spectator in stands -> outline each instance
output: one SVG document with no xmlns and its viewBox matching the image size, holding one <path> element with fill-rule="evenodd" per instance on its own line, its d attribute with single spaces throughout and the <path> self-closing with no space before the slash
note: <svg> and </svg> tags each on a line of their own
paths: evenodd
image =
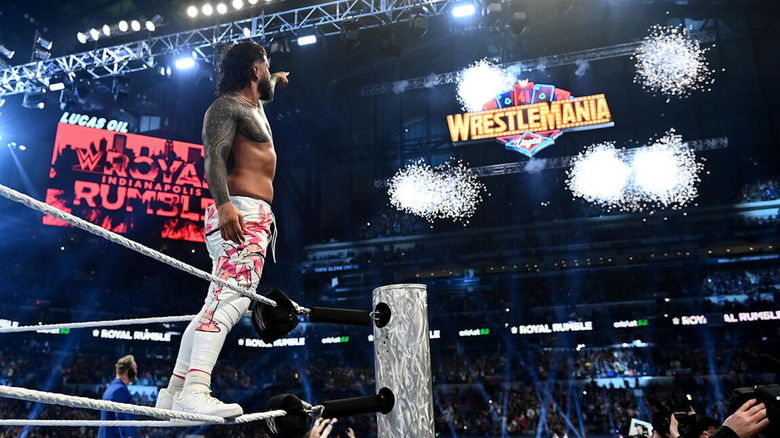
<svg viewBox="0 0 780 438">
<path fill-rule="evenodd" d="M 107 400 L 122 403 L 133 403 L 133 398 L 127 386 L 132 382 L 136 380 L 137 372 L 137 363 L 132 355 L 126 355 L 118 360 L 115 366 L 116 373 L 116 377 L 107 388 L 103 395 L 103 400 Z M 135 438 L 137 434 L 136 428 L 127 426 L 121 427 L 106 427 L 100 426 L 98 433 L 98 438 Z M 101 420 L 135 420 L 137 417 L 133 414 L 121 413 L 109 411 L 101 411 Z"/>
</svg>

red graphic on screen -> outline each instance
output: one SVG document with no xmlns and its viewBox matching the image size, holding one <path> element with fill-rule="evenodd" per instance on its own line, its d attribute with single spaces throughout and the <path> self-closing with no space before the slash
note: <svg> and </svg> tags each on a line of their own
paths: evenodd
<svg viewBox="0 0 780 438">
<path fill-rule="evenodd" d="M 46 203 L 115 232 L 150 234 L 177 240 L 204 241 L 203 222 L 205 209 L 212 203 L 203 172 L 203 146 L 194 144 L 59 123 L 52 158 Z M 46 215 L 43 220 L 45 224 L 67 226 L 65 222 Z"/>
<path fill-rule="evenodd" d="M 523 79 L 514 84 L 513 88 L 500 94 L 483 105 L 484 111 L 514 106 L 569 99 L 573 97 L 569 91 L 558 88 L 552 85 L 534 83 Z M 536 153 L 550 145 L 562 134 L 561 130 L 535 132 L 527 131 L 519 136 L 496 137 L 498 141 L 504 144 L 507 149 L 519 152 L 531 158 Z"/>
</svg>

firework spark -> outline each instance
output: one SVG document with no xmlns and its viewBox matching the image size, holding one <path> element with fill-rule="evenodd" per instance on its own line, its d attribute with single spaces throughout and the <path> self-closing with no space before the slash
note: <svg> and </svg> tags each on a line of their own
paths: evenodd
<svg viewBox="0 0 780 438">
<path fill-rule="evenodd" d="M 697 197 L 698 193 L 696 184 L 701 181 L 698 176 L 704 165 L 697 162 L 693 152 L 672 129 L 665 135 L 648 146 L 631 150 L 616 149 L 613 143 L 601 143 L 590 146 L 572 161 L 572 167 L 568 172 L 567 185 L 575 197 L 579 197 L 610 210 L 615 209 L 625 211 L 643 211 L 668 208 L 679 209 L 684 207 Z"/>
<path fill-rule="evenodd" d="M 672 129 L 648 147 L 637 149 L 632 158 L 633 176 L 634 184 L 645 204 L 661 209 L 668 208 L 676 209 L 684 207 L 698 195 L 697 183 L 701 181 L 698 175 L 703 168 L 703 164 L 696 162 L 696 157 L 692 150 L 682 141 L 682 137 Z"/>
<path fill-rule="evenodd" d="M 668 98 L 675 97 L 681 98 L 689 96 L 692 92 L 707 89 L 713 82 L 710 69 L 704 55 L 707 50 L 702 48 L 699 42 L 689 37 L 685 29 L 680 27 L 655 25 L 650 28 L 650 33 L 634 53 L 636 72 L 634 82 L 640 84 L 645 90 L 655 94 L 661 94 Z"/>
<path fill-rule="evenodd" d="M 502 69 L 488 61 L 483 59 L 468 67 L 459 73 L 457 85 L 457 97 L 464 111 L 473 112 L 477 112 L 482 111 L 482 105 L 506 90 L 511 89 L 515 82 L 514 77 Z"/>
<path fill-rule="evenodd" d="M 460 161 L 454 163 L 448 162 L 433 168 L 422 160 L 418 160 L 399 170 L 391 179 L 389 183 L 388 193 L 391 205 L 399 210 L 422 217 L 431 222 L 437 219 L 449 219 L 467 224 L 469 219 L 474 213 L 477 207 L 482 201 L 482 195 L 485 191 L 485 187 L 469 169 Z"/>
<path fill-rule="evenodd" d="M 606 142 L 592 145 L 572 160 L 572 167 L 568 174 L 567 185 L 575 196 L 609 209 L 619 204 L 625 196 L 626 189 L 631 171 L 629 165 L 624 161 L 622 151 L 616 150 L 613 142 Z"/>
</svg>

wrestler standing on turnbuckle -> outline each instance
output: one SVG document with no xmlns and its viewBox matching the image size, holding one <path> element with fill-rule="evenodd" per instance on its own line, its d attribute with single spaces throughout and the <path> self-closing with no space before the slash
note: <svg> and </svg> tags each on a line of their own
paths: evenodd
<svg viewBox="0 0 780 438">
<path fill-rule="evenodd" d="M 277 161 L 269 123 L 263 107 L 273 99 L 276 86 L 283 87 L 288 84 L 288 71 L 270 74 L 267 56 L 263 47 L 252 42 L 242 42 L 226 49 L 219 64 L 218 98 L 206 112 L 202 134 L 205 154 L 205 176 L 215 203 L 207 209 L 204 228 L 208 250 L 213 262 L 213 274 L 229 282 L 254 292 L 259 283 L 269 244 L 273 250 L 276 238 L 276 228 L 271 206 L 273 198 L 273 181 Z M 156 406 L 177 411 L 234 418 L 244 413 L 237 403 L 223 403 L 210 395 L 211 374 L 228 333 L 249 308 L 250 299 L 212 282 L 203 307 L 184 332 L 175 366 L 168 387 L 160 390 Z M 228 158 L 232 152 L 234 164 L 229 169 Z"/>
</svg>

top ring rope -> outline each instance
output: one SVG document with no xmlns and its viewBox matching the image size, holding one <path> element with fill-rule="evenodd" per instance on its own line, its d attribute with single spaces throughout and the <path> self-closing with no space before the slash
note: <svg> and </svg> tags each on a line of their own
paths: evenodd
<svg viewBox="0 0 780 438">
<path fill-rule="evenodd" d="M 186 264 L 176 259 L 149 248 L 73 215 L 65 212 L 17 191 L 0 184 L 0 195 L 38 211 L 55 217 L 77 227 L 147 256 L 181 270 L 195 276 L 228 288 L 244 296 L 276 308 L 276 302 L 265 297 L 232 284 L 216 276 Z"/>
<path fill-rule="evenodd" d="M 51 404 L 56 404 L 71 407 L 110 411 L 140 415 L 151 416 L 157 418 L 182 420 L 213 424 L 237 424 L 284 416 L 286 411 L 278 410 L 242 415 L 233 419 L 229 419 L 217 416 L 196 414 L 157 408 L 87 398 L 14 387 L 0 386 L 0 397 L 4 397 Z"/>
<path fill-rule="evenodd" d="M 91 321 L 83 322 L 32 325 L 13 327 L 0 327 L 0 334 L 5 333 L 23 332 L 58 329 L 72 329 L 98 327 L 111 326 L 145 324 L 158 323 L 179 322 L 190 321 L 199 315 L 188 315 L 164 317 L 156 317 L 114 320 Z"/>
<path fill-rule="evenodd" d="M 67 427 L 79 427 L 83 426 L 92 427 L 98 427 L 102 426 L 109 427 L 183 427 L 203 425 L 208 423 L 186 421 L 182 420 L 173 421 L 167 420 L 101 420 L 50 420 L 36 419 L 32 420 L 22 419 L 0 419 L 0 426 L 32 426 L 37 427 L 44 426 Z"/>
</svg>

